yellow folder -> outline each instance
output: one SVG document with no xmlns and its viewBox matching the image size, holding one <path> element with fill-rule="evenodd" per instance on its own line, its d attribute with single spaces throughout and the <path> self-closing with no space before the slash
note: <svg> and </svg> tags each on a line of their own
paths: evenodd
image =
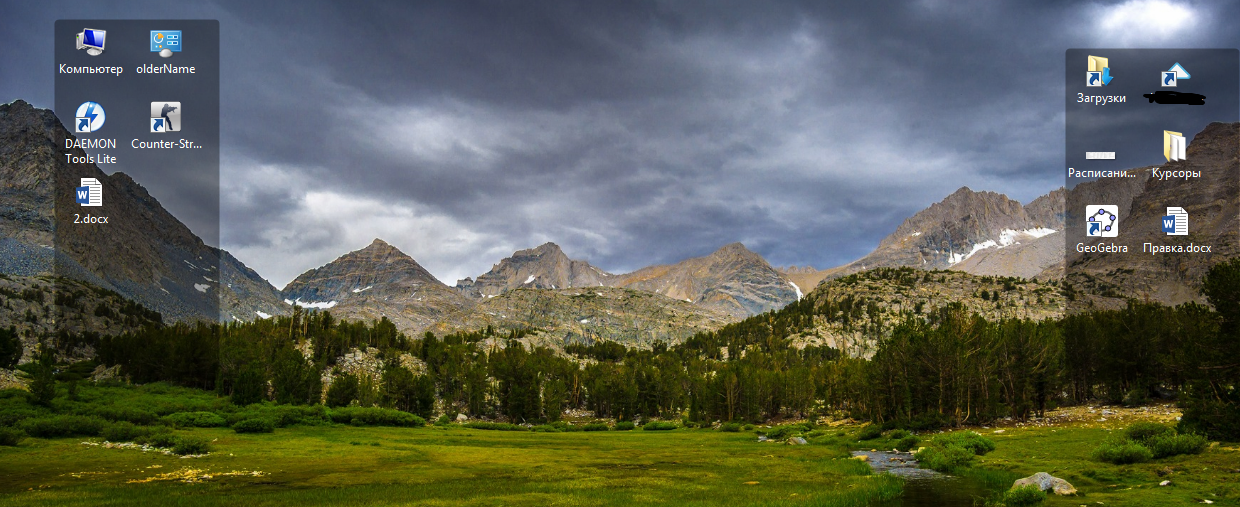
<svg viewBox="0 0 1240 507">
<path fill-rule="evenodd" d="M 1182 160 L 1184 157 L 1184 150 L 1183 145 L 1176 146 L 1178 143 L 1182 143 L 1184 140 L 1182 133 L 1164 130 L 1164 155 L 1168 162 L 1176 160 Z"/>
<path fill-rule="evenodd" d="M 1109 66 L 1108 63 L 1108 58 L 1092 56 L 1088 56 L 1088 71 L 1093 72 L 1100 72 Z"/>
</svg>

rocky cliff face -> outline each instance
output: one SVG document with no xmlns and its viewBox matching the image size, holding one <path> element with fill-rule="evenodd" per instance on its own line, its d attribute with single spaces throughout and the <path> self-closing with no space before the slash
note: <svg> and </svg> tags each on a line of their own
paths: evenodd
<svg viewBox="0 0 1240 507">
<path fill-rule="evenodd" d="M 888 336 L 893 328 L 909 315 L 926 315 L 954 303 L 962 304 L 969 312 L 976 313 L 992 321 L 1010 318 L 1037 320 L 1058 318 L 1064 314 L 1065 302 L 1056 282 L 1033 280 L 1015 281 L 1005 278 L 975 275 L 955 270 L 926 271 L 906 268 L 881 268 L 826 281 L 806 296 L 820 314 L 814 317 L 812 325 L 792 337 L 794 343 L 832 346 L 852 356 L 869 357 L 876 351 L 880 337 Z M 870 312 L 871 304 L 877 311 Z"/>
<path fill-rule="evenodd" d="M 494 297 L 516 288 L 560 289 L 566 288 L 607 286 L 614 275 L 605 272 L 584 261 L 574 260 L 565 255 L 559 246 L 549 242 L 536 248 L 517 251 L 511 257 L 503 259 L 489 271 L 474 280 L 466 279 L 458 282 L 457 288 L 470 297 Z"/>
<path fill-rule="evenodd" d="M 322 267 L 307 271 L 288 284 L 281 293 L 286 304 L 327 310 L 344 319 L 373 321 L 385 316 L 406 333 L 416 334 L 426 329 L 442 317 L 470 306 L 470 301 L 453 289 L 442 283 L 412 258 L 386 242 L 376 239 L 367 247 L 344 255 Z"/>
<path fill-rule="evenodd" d="M 64 279 L 53 280 L 46 277 L 0 275 L 0 328 L 14 327 L 24 347 L 22 362 L 33 360 L 40 339 L 64 331 L 71 333 L 96 333 L 102 336 L 110 336 L 138 330 L 145 326 L 161 324 L 158 315 L 133 303 L 119 294 L 80 281 Z M 93 353 L 89 346 L 79 345 L 60 350 L 67 358 L 73 360 L 90 359 Z"/>
<path fill-rule="evenodd" d="M 275 315 L 287 315 L 290 311 L 289 306 L 283 302 L 279 292 L 269 282 L 228 252 L 221 250 L 220 321 L 251 321 L 257 318 L 268 318 Z"/>
<path fill-rule="evenodd" d="M 793 284 L 795 289 L 803 295 L 811 291 L 831 273 L 827 270 L 818 270 L 810 266 L 790 266 L 775 269 Z"/>
<path fill-rule="evenodd" d="M 965 187 L 937 203 L 905 220 L 892 234 L 882 240 L 874 252 L 853 263 L 830 270 L 829 279 L 877 267 L 913 267 L 921 269 L 961 269 L 972 272 L 1009 276 L 1035 276 L 1062 258 L 1062 252 L 1056 257 L 1047 257 L 1044 253 L 1052 250 L 1045 246 L 1055 240 L 1040 241 L 1064 229 L 1063 189 L 1057 190 L 1036 199 L 1026 207 L 1002 194 L 991 192 L 977 192 Z M 1042 241 L 1042 247 L 1021 252 L 1027 246 Z M 996 251 L 1012 249 L 996 256 Z M 979 254 L 983 255 L 982 259 L 972 260 Z"/>
<path fill-rule="evenodd" d="M 21 100 L 0 106 L 0 206 L 0 247 L 7 258 L 2 267 L 9 273 L 25 275 L 48 272 L 83 281 L 116 292 L 163 314 L 166 320 L 214 320 L 220 317 L 220 301 L 235 296 L 233 290 L 274 295 L 275 289 L 256 277 L 246 277 L 230 287 L 220 287 L 221 250 L 207 245 L 167 211 L 143 187 L 123 173 L 105 174 L 94 165 L 66 163 L 64 154 L 85 155 L 81 149 L 65 149 L 65 140 L 74 138 L 51 111 L 38 109 Z M 82 177 L 97 178 L 103 185 L 104 207 L 88 209 L 93 214 L 110 217 L 106 225 L 64 227 L 57 231 L 56 223 L 69 224 L 84 210 L 74 202 L 73 188 Z M 276 313 L 281 310 L 268 301 L 251 304 Z"/>
<path fill-rule="evenodd" d="M 707 256 L 690 259 L 671 265 L 650 266 L 628 274 L 616 276 L 612 282 L 613 286 L 651 292 L 724 312 L 737 317 L 743 317 L 779 308 L 798 299 L 798 289 L 757 254 L 737 242 L 726 246 Z"/>
<path fill-rule="evenodd" d="M 592 343 L 599 340 L 609 340 L 632 346 L 648 346 L 660 341 L 669 344 L 678 343 L 698 332 L 714 330 L 738 319 L 726 313 L 649 292 L 597 286 L 566 289 L 513 289 L 493 298 L 488 298 L 471 308 L 447 317 L 435 325 L 432 330 L 438 333 L 481 330 L 489 326 L 500 332 L 518 329 L 539 329 L 538 333 L 525 341 L 538 345 L 558 347 L 573 343 Z"/>
</svg>

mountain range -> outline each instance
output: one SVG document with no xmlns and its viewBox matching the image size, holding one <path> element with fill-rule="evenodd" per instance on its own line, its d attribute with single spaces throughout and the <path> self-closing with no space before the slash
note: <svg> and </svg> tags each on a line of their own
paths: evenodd
<svg viewBox="0 0 1240 507">
<path fill-rule="evenodd" d="M 0 272 L 13 276 L 58 275 L 111 291 L 163 314 L 165 320 L 251 320 L 290 313 L 294 306 L 329 310 L 343 318 L 371 320 L 386 317 L 408 334 L 432 331 L 537 328 L 551 343 L 605 339 L 643 343 L 673 341 L 788 304 L 835 279 L 880 267 L 959 271 L 975 275 L 1055 280 L 1065 277 L 1065 265 L 1080 290 L 1099 294 L 1119 286 L 1171 304 L 1193 299 L 1210 256 L 1174 260 L 1151 257 L 1130 264 L 1113 255 L 1064 257 L 1065 231 L 1081 218 L 1064 211 L 1080 200 L 1119 202 L 1135 235 L 1157 236 L 1155 225 L 1167 201 L 1181 202 L 1206 234 L 1237 228 L 1237 217 L 1225 212 L 1237 199 L 1235 153 L 1238 124 L 1212 124 L 1194 138 L 1183 166 L 1202 172 L 1212 191 L 1185 196 L 1187 186 L 1148 177 L 1150 168 L 1133 169 L 1135 177 L 1057 189 L 1024 205 L 1001 194 L 963 188 L 905 220 L 869 254 L 853 262 L 826 270 L 803 267 L 776 268 L 738 242 L 701 257 L 614 274 L 567 255 L 554 242 L 515 252 L 481 275 L 447 286 L 409 256 L 381 239 L 318 268 L 307 270 L 280 291 L 228 252 L 206 244 L 125 173 L 106 174 L 93 165 L 64 164 L 64 153 L 83 154 L 80 149 L 61 149 L 72 136 L 52 113 L 19 100 L 0 107 L 0 258 Z M 55 214 L 75 210 L 70 185 L 84 177 L 99 178 L 108 197 L 106 212 L 117 219 L 108 229 L 75 227 L 56 230 Z M 1216 255 L 1236 255 L 1234 238 L 1215 247 Z M 1177 262 L 1175 278 L 1158 277 L 1167 262 Z"/>
</svg>

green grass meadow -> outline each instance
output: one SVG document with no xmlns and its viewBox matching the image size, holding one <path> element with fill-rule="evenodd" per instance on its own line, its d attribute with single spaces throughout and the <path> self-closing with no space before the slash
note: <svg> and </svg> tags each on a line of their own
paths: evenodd
<svg viewBox="0 0 1240 507">
<path fill-rule="evenodd" d="M 337 426 L 279 428 L 274 434 L 237 434 L 228 429 L 195 429 L 190 432 L 213 439 L 214 452 L 206 457 L 189 459 L 152 452 L 83 445 L 84 438 L 27 439 L 19 447 L 0 447 L 0 504 L 30 506 L 119 505 L 504 505 L 768 505 L 857 506 L 899 495 L 901 482 L 891 477 L 870 475 L 867 465 L 848 458 L 841 447 L 806 445 L 759 444 L 752 433 L 723 433 L 707 430 L 547 433 L 486 431 L 457 428 L 393 428 Z M 213 475 L 198 482 L 149 479 L 196 469 L 194 476 Z"/>
<path fill-rule="evenodd" d="M 972 470 L 964 474 L 1004 471 L 1013 472 L 1013 476 L 1025 476 L 1041 471 L 1068 480 L 1082 495 L 1073 497 L 1049 497 L 1044 504 L 1050 506 L 1106 505 L 1164 507 L 1174 505 L 1204 504 L 1207 499 L 1215 505 L 1240 505 L 1240 450 L 1235 443 L 1213 445 L 1200 454 L 1181 455 L 1134 464 L 1118 465 L 1096 461 L 1089 455 L 1099 444 L 1123 429 L 1065 425 L 1053 427 L 1009 428 L 999 435 L 980 429 L 996 443 L 996 450 L 978 459 Z M 1159 486 L 1163 480 L 1171 481 L 1168 486 Z"/>
</svg>

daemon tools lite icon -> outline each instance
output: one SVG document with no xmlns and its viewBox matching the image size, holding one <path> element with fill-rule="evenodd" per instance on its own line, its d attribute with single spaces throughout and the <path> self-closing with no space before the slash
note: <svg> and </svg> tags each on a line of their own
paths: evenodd
<svg viewBox="0 0 1240 507">
<path fill-rule="evenodd" d="M 88 206 L 95 207 L 102 206 L 102 186 L 98 179 L 94 178 L 81 178 L 81 186 L 76 188 L 76 202 L 83 206 Z"/>
<path fill-rule="evenodd" d="M 176 52 L 181 52 L 182 45 L 181 30 L 152 30 L 150 33 L 150 51 L 159 53 L 161 57 L 169 57 Z"/>
<path fill-rule="evenodd" d="M 1180 207 L 1167 207 L 1167 215 L 1162 218 L 1163 231 L 1170 236 L 1184 236 L 1188 235 L 1188 214 L 1184 208 Z"/>
<path fill-rule="evenodd" d="M 100 55 L 104 49 L 106 35 L 106 31 L 93 29 L 85 29 L 76 35 L 76 50 L 86 49 L 88 54 L 92 56 Z"/>
<path fill-rule="evenodd" d="M 1087 236 L 1092 237 L 1118 237 L 1118 205 L 1090 205 L 1086 207 L 1086 226 Z"/>
<path fill-rule="evenodd" d="M 1165 130 L 1163 132 L 1163 140 L 1164 156 L 1168 162 L 1175 161 L 1186 160 L 1186 139 L 1181 133 Z"/>
<path fill-rule="evenodd" d="M 1097 87 L 1109 85 L 1113 77 L 1110 73 L 1108 59 L 1103 57 L 1092 56 L 1088 56 L 1087 86 L 1092 87 Z"/>
<path fill-rule="evenodd" d="M 151 114 L 151 128 L 150 132 L 157 133 L 181 131 L 182 126 L 181 115 L 181 106 L 180 102 L 162 101 L 164 102 L 152 102 L 150 110 Z"/>
<path fill-rule="evenodd" d="M 81 104 L 75 114 L 74 130 L 78 133 L 85 133 L 96 132 L 104 125 L 105 119 L 105 112 L 101 105 L 95 102 L 88 101 Z"/>
</svg>

